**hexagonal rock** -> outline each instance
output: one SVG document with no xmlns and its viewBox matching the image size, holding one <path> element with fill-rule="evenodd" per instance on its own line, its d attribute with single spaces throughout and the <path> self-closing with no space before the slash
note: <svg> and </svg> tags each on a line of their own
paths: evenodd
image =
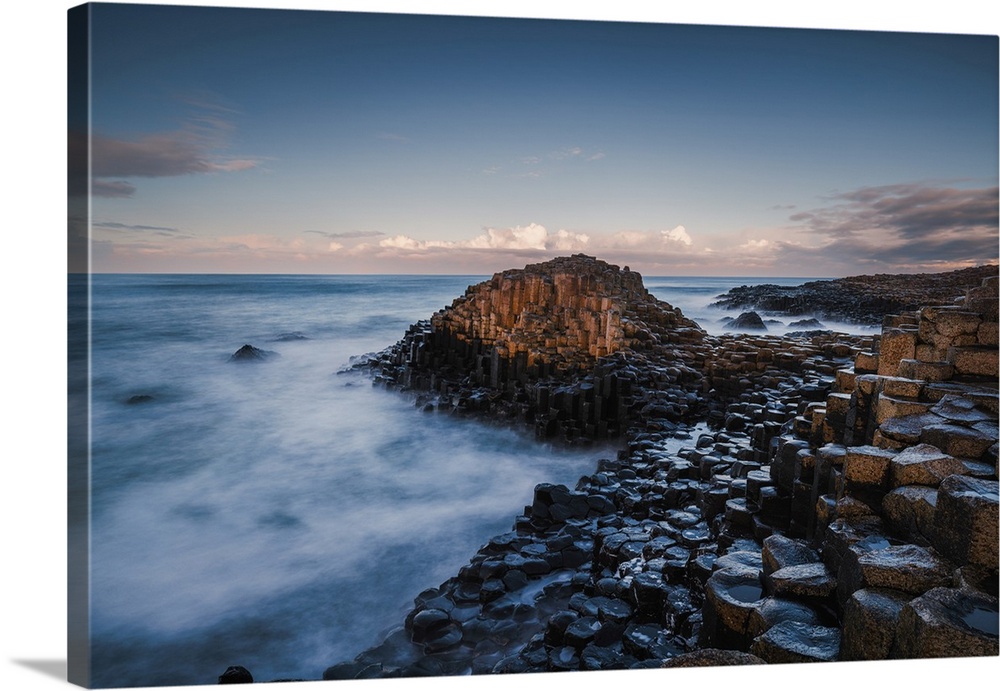
<svg viewBox="0 0 1000 691">
<path fill-rule="evenodd" d="M 969 424 L 982 421 L 996 419 L 990 414 L 977 408 L 974 401 L 957 395 L 945 395 L 930 411 L 950 421 Z"/>
<path fill-rule="evenodd" d="M 941 451 L 935 446 L 928 444 L 920 444 L 902 451 L 891 460 L 891 481 L 893 488 L 905 485 L 922 485 L 937 487 L 944 478 L 953 474 L 967 474 L 968 470 L 961 461 Z"/>
<path fill-rule="evenodd" d="M 765 579 L 770 591 L 778 596 L 807 599 L 824 599 L 836 591 L 837 581 L 828 571 L 824 563 L 818 562 L 788 566 L 771 573 Z"/>
<path fill-rule="evenodd" d="M 815 550 L 811 549 L 806 542 L 789 538 L 779 534 L 775 534 L 766 538 L 762 544 L 762 552 L 763 572 L 765 576 L 784 567 L 820 561 L 819 557 Z"/>
<path fill-rule="evenodd" d="M 716 559 L 713 565 L 713 570 L 718 571 L 724 570 L 746 575 L 750 578 L 758 578 L 761 570 L 763 566 L 761 553 L 745 550 L 737 550 L 726 554 Z"/>
<path fill-rule="evenodd" d="M 921 434 L 920 439 L 922 443 L 930 444 L 953 456 L 975 460 L 980 458 L 996 441 L 994 435 L 988 434 L 973 428 L 950 424 L 935 424 L 925 428 Z"/>
<path fill-rule="evenodd" d="M 778 624 L 753 641 L 750 652 L 771 664 L 780 663 L 822 662 L 838 660 L 840 648 L 840 630 L 836 628 L 808 625 L 798 622 L 789 621 Z"/>
<path fill-rule="evenodd" d="M 888 486 L 890 465 L 892 460 L 896 455 L 895 451 L 881 449 L 874 446 L 855 446 L 847 448 L 844 466 L 844 478 L 848 488 L 859 487 L 885 488 Z"/>
<path fill-rule="evenodd" d="M 947 357 L 948 361 L 954 364 L 957 374 L 996 378 L 1000 369 L 996 347 L 985 347 L 969 346 L 967 347 L 949 347 Z"/>
<path fill-rule="evenodd" d="M 775 625 L 783 621 L 793 621 L 813 625 L 819 625 L 823 623 L 823 619 L 817 610 L 805 603 L 781 597 L 771 596 L 756 603 L 749 616 L 747 630 L 750 639 L 758 637 Z"/>
<path fill-rule="evenodd" d="M 713 574 L 705 584 L 705 603 L 703 611 L 704 620 L 699 640 L 702 646 L 747 650 L 751 640 L 748 634 L 748 626 L 750 615 L 758 602 L 764 598 L 763 588 L 758 578 L 745 572 L 724 569 Z"/>
<path fill-rule="evenodd" d="M 839 518 L 828 525 L 824 534 L 821 553 L 824 562 L 833 573 L 837 573 L 841 565 L 851 549 L 860 543 L 870 549 L 880 549 L 890 545 L 885 533 L 885 527 L 881 518 L 877 516 L 866 516 L 855 519 L 849 519 Z"/>
<path fill-rule="evenodd" d="M 918 443 L 922 432 L 926 426 L 943 423 L 945 419 L 932 413 L 922 413 L 924 414 L 910 415 L 888 419 L 880 425 L 878 431 L 882 436 L 906 445 L 914 445 Z M 876 443 L 873 445 L 885 448 L 883 444 Z"/>
<path fill-rule="evenodd" d="M 937 498 L 937 489 L 926 486 L 913 485 L 898 487 L 884 497 L 882 505 L 882 516 L 891 532 L 895 535 L 913 543 L 925 546 L 931 544 L 934 533 L 934 526 Z"/>
<path fill-rule="evenodd" d="M 880 344 L 880 351 L 878 361 L 878 374 L 884 376 L 896 376 L 900 360 L 914 358 L 917 339 L 917 333 L 913 331 L 891 328 L 883 329 Z"/>
<path fill-rule="evenodd" d="M 915 658 L 990 656 L 998 655 L 998 600 L 977 591 L 949 588 L 936 588 L 913 600 L 904 607 L 900 614 L 893 657 L 906 659 Z"/>
<path fill-rule="evenodd" d="M 943 480 L 939 488 L 935 516 L 935 549 L 959 564 L 972 564 L 996 570 L 998 562 L 998 521 L 1000 517 L 1000 489 L 997 481 L 953 475 Z"/>
<path fill-rule="evenodd" d="M 873 588 L 858 590 L 852 594 L 843 609 L 842 635 L 840 659 L 845 661 L 860 660 L 880 660 L 889 658 L 894 647 L 896 630 L 901 611 L 909 603 L 911 595 L 890 589 Z"/>
<path fill-rule="evenodd" d="M 918 595 L 936 587 L 951 585 L 952 567 L 926 549 L 915 545 L 903 544 L 868 551 L 856 544 L 849 550 L 838 574 L 838 594 L 843 603 L 855 591 L 865 588 L 887 588 Z"/>
<path fill-rule="evenodd" d="M 878 396 L 875 412 L 876 423 L 881 424 L 891 418 L 924 413 L 931 407 L 930 403 L 922 401 L 890 396 L 885 394 Z"/>
</svg>

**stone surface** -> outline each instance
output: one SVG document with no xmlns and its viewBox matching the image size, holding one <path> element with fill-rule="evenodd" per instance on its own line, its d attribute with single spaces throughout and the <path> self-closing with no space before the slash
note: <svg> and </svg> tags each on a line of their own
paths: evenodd
<svg viewBox="0 0 1000 691">
<path fill-rule="evenodd" d="M 998 599 L 977 592 L 950 588 L 936 588 L 913 600 L 904 607 L 900 613 L 893 656 L 899 658 L 919 658 L 993 656 L 1000 654 L 998 647 Z"/>
<path fill-rule="evenodd" d="M 935 548 L 958 564 L 973 564 L 996 570 L 998 562 L 998 524 L 1000 520 L 1000 492 L 997 481 L 953 475 L 943 480 L 938 491 L 935 515 Z"/>
<path fill-rule="evenodd" d="M 964 474 L 968 472 L 966 466 L 959 460 L 941 451 L 937 447 L 926 444 L 920 444 L 906 449 L 893 457 L 891 461 L 891 480 L 893 487 L 899 487 L 905 485 L 924 485 L 932 487 L 937 487 L 943 479 L 953 474 Z"/>
<path fill-rule="evenodd" d="M 888 589 L 871 588 L 858 590 L 851 595 L 844 608 L 840 659 L 847 661 L 889 659 L 895 645 L 896 631 L 901 611 L 909 602 L 912 595 Z"/>
<path fill-rule="evenodd" d="M 755 639 L 749 652 L 772 664 L 781 663 L 826 662 L 834 661 L 839 657 L 840 645 L 840 631 L 836 628 L 809 625 L 798 622 L 787 621 L 774 626 L 761 636 Z"/>
</svg>

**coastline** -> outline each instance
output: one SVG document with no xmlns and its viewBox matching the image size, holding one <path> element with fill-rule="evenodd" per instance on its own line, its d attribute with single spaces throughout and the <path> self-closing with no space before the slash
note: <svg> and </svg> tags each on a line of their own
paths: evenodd
<svg viewBox="0 0 1000 691">
<path fill-rule="evenodd" d="M 576 488 L 538 486 L 533 502 L 516 521 L 512 532 L 492 539 L 456 577 L 420 595 L 404 625 L 389 635 L 383 644 L 326 671 L 325 679 L 511 672 L 658 667 L 667 659 L 723 642 L 723 647 L 747 650 L 750 641 L 711 620 L 720 606 L 715 574 L 756 582 L 778 596 L 761 562 L 761 544 L 767 536 L 788 534 L 807 549 L 805 538 L 816 539 L 818 510 L 795 498 L 802 454 L 823 442 L 855 442 L 840 412 L 831 409 L 867 370 L 880 343 L 915 318 L 905 315 L 887 319 L 880 338 L 852 337 L 829 333 L 789 339 L 747 336 L 713 338 L 718 353 L 735 355 L 711 380 L 725 390 L 738 377 L 737 391 L 725 391 L 726 406 L 713 408 L 714 432 L 700 436 L 694 447 L 667 454 L 664 442 L 686 434 L 679 419 L 663 425 L 662 407 L 644 408 L 649 414 L 630 427 L 617 461 L 602 462 L 595 474 L 582 478 Z M 643 497 L 622 500 L 619 470 L 628 478 L 654 478 L 659 474 L 701 483 L 692 496 L 675 496 L 665 506 L 643 506 Z M 846 492 L 840 476 L 833 514 L 821 516 L 821 528 L 836 522 L 836 507 L 846 519 L 879 513 L 863 482 Z M 748 350 L 767 353 L 766 362 L 756 361 L 762 372 L 772 365 L 774 351 L 800 350 L 782 364 L 790 371 L 748 394 L 744 387 Z M 790 505 L 777 510 L 778 527 L 755 518 L 786 489 Z M 531 603 L 509 598 L 535 578 L 542 593 Z M 827 564 L 823 598 L 837 594 L 836 566 Z M 993 433 L 992 469 L 979 467 L 976 472 L 996 483 L 996 437 Z M 806 618 L 812 626 L 839 624 L 841 614 Z M 883 356 L 885 376 L 896 376 L 891 347 Z M 672 594 L 689 603 L 663 618 Z M 519 620 L 520 637 L 513 638 L 503 621 Z M 814 506 L 822 483 L 809 477 Z M 621 579 L 622 568 L 637 560 L 643 564 Z M 717 482 L 717 471 L 728 472 L 737 467 L 728 482 Z M 686 489 L 662 485 L 660 498 Z M 906 444 L 886 441 L 895 456 Z M 426 338 L 430 332 L 425 326 L 408 333 Z M 407 378 L 402 389 L 427 387 Z M 702 361 L 701 371 L 714 371 L 717 363 Z M 396 344 L 413 352 L 413 337 Z M 612 499 L 600 489 L 613 485 L 617 493 Z M 722 459 L 700 451 L 723 449 Z M 391 388 L 399 388 L 399 379 L 381 380 Z M 781 412 L 769 408 L 778 401 L 787 407 Z M 996 279 L 988 290 L 995 303 Z M 895 418 L 889 414 L 878 421 L 880 426 Z M 714 550 L 703 551 L 712 537 Z M 843 461 L 843 445 L 834 456 Z"/>
</svg>

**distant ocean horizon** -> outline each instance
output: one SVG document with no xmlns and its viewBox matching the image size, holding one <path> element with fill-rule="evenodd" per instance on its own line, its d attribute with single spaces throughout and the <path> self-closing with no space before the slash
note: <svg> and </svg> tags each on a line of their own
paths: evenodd
<svg viewBox="0 0 1000 691">
<path fill-rule="evenodd" d="M 617 451 L 615 445 L 565 449 L 537 442 L 523 432 L 416 409 L 406 396 L 374 388 L 362 373 L 338 373 L 354 356 L 390 347 L 412 323 L 427 318 L 487 276 L 223 274 L 94 274 L 91 278 L 91 527 L 91 632 L 94 687 L 209 684 L 231 664 L 249 668 L 256 679 L 319 679 L 327 666 L 351 659 L 400 624 L 415 595 L 453 576 L 491 536 L 508 531 L 540 481 L 571 485 Z M 716 334 L 726 313 L 708 306 L 730 287 L 754 283 L 798 284 L 815 279 L 646 276 L 646 288 Z M 278 354 L 268 362 L 233 364 L 228 357 L 246 343 Z M 82 346 L 70 351 L 71 367 L 89 355 Z M 79 290 L 87 277 L 80 275 L 69 279 Z"/>
</svg>

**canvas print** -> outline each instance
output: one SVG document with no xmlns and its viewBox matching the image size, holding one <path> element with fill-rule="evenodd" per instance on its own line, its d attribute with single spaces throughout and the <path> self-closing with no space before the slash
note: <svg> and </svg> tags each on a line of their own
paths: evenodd
<svg viewBox="0 0 1000 691">
<path fill-rule="evenodd" d="M 998 43 L 997 36 L 93 3 L 69 11 L 69 679 L 96 688 L 513 674 L 998 656 Z"/>
</svg>

